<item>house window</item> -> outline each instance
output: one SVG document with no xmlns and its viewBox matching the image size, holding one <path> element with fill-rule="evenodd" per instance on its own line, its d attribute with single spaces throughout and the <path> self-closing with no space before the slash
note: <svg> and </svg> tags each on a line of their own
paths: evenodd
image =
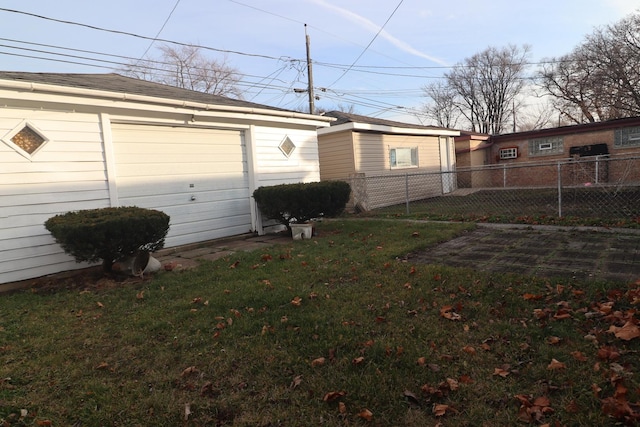
<svg viewBox="0 0 640 427">
<path fill-rule="evenodd" d="M 563 141 L 563 137 L 548 137 L 546 138 L 541 138 L 529 140 L 529 156 L 533 157 L 536 156 L 542 156 L 563 154 L 564 150 Z"/>
<path fill-rule="evenodd" d="M 508 159 L 514 159 L 518 157 L 518 148 L 516 147 L 512 147 L 508 148 L 503 148 L 499 150 L 499 156 L 501 160 Z"/>
<path fill-rule="evenodd" d="M 635 147 L 640 146 L 640 127 L 632 127 L 628 128 L 616 129 L 615 132 L 614 147 L 617 148 Z"/>
<path fill-rule="evenodd" d="M 25 157 L 29 159 L 49 141 L 34 125 L 24 121 L 2 138 L 4 142 Z"/>
<path fill-rule="evenodd" d="M 407 168 L 418 167 L 417 147 L 411 148 L 406 148 L 394 148 L 390 149 L 390 165 L 392 169 Z"/>
<path fill-rule="evenodd" d="M 296 147 L 295 145 L 287 135 L 281 143 L 280 142 L 279 148 L 284 155 L 288 158 L 289 158 L 295 149 Z"/>
</svg>

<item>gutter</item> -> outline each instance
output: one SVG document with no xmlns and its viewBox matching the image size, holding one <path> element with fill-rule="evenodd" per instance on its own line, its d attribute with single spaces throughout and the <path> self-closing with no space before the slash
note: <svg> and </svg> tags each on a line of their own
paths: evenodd
<svg viewBox="0 0 640 427">
<path fill-rule="evenodd" d="M 102 98 L 111 100 L 159 104 L 175 107 L 198 109 L 208 111 L 223 111 L 236 113 L 264 115 L 296 119 L 310 120 L 318 122 L 323 122 L 320 126 L 329 126 L 329 123 L 336 119 L 333 118 L 289 111 L 273 110 L 265 108 L 258 108 L 231 106 L 227 106 L 216 104 L 210 104 L 191 101 L 183 101 L 165 98 L 119 92 L 54 85 L 31 82 L 24 82 L 9 80 L 0 80 L 0 86 L 11 89 L 34 92 L 48 92 L 58 94 L 75 95 L 80 96 Z"/>
</svg>

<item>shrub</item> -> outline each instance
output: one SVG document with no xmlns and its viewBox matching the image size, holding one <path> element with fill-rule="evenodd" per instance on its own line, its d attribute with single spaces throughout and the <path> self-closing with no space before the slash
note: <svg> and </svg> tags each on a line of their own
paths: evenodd
<svg viewBox="0 0 640 427">
<path fill-rule="evenodd" d="M 348 183 L 341 181 L 324 181 L 309 183 L 285 184 L 264 187 L 260 187 L 254 191 L 253 196 L 256 201 L 261 212 L 266 218 L 275 220 L 289 228 L 291 222 L 304 222 L 314 218 L 325 217 L 333 217 L 342 213 L 350 197 L 350 187 Z"/>
<path fill-rule="evenodd" d="M 163 247 L 165 238 L 169 228 L 170 217 L 161 211 L 133 207 L 116 207 L 76 211 L 58 215 L 50 218 L 45 222 L 45 227 L 62 247 L 65 252 L 73 256 L 77 262 L 95 262 L 102 260 L 104 271 L 110 271 L 114 262 L 139 251 L 153 252 Z"/>
</svg>

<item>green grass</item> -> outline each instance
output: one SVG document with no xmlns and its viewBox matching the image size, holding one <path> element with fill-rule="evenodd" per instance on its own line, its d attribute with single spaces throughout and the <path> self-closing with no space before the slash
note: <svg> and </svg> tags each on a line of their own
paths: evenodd
<svg viewBox="0 0 640 427">
<path fill-rule="evenodd" d="M 483 190 L 465 195 L 448 195 L 411 202 L 408 216 L 406 204 L 386 207 L 367 212 L 361 216 L 386 217 L 403 217 L 419 219 L 461 221 L 470 222 L 515 223 L 519 224 L 575 226 L 598 226 L 632 228 L 640 228 L 640 189 L 633 187 L 621 189 L 593 187 L 594 188 L 564 188 L 562 196 L 562 217 L 558 217 L 558 194 L 556 189 L 511 189 Z"/>
<path fill-rule="evenodd" d="M 634 325 L 639 285 L 548 281 L 514 276 L 491 276 L 474 270 L 412 264 L 405 255 L 428 248 L 474 226 L 467 224 L 442 224 L 379 220 L 337 220 L 318 224 L 319 237 L 236 255 L 183 272 L 161 272 L 151 279 L 61 286 L 59 290 L 37 289 L 0 295 L 0 425 L 237 426 L 340 426 L 351 425 L 400 426 L 512 426 L 528 420 L 530 425 L 601 426 L 637 421 L 639 392 L 639 338 L 624 340 L 609 332 L 610 326 Z M 554 358 L 565 367 L 550 370 Z"/>
</svg>

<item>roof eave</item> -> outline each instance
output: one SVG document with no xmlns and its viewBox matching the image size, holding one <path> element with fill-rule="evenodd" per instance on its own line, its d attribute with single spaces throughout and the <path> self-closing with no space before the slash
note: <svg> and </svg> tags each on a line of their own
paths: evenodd
<svg viewBox="0 0 640 427">
<path fill-rule="evenodd" d="M 327 128 L 319 129 L 317 134 L 322 135 L 345 131 L 369 131 L 381 133 L 392 134 L 414 135 L 419 136 L 459 136 L 460 132 L 456 130 L 442 129 L 419 128 L 390 126 L 353 122 L 348 122 L 339 125 L 335 125 Z"/>
</svg>

